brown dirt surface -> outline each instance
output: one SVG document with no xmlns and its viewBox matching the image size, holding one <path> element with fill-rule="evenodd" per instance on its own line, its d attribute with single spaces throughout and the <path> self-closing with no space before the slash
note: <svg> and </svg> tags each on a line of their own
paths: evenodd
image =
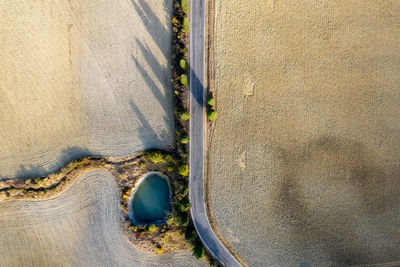
<svg viewBox="0 0 400 267">
<path fill-rule="evenodd" d="M 218 115 L 210 146 L 210 199 L 215 221 L 224 237 L 250 266 L 344 266 L 362 264 L 380 264 L 399 260 L 400 230 L 399 156 L 400 152 L 400 18 L 400 3 L 396 1 L 316 1 L 275 0 L 233 1 L 216 0 L 215 73 L 215 90 Z"/>
<path fill-rule="evenodd" d="M 174 136 L 174 127 L 170 78 L 171 32 L 172 0 L 154 1 L 146 0 L 96 1 L 77 1 L 45 0 L 41 1 L 19 0 L 6 0 L 0 2 L 0 33 L 1 37 L 0 52 L 0 178 L 43 176 L 58 169 L 74 158 L 90 155 L 113 156 L 127 155 L 150 148 L 171 148 Z"/>
<path fill-rule="evenodd" d="M 115 179 L 111 173 L 100 170 L 91 170 L 81 174 L 75 182 L 64 192 L 54 198 L 43 200 L 13 200 L 0 202 L 0 262 L 0 266 L 204 266 L 204 262 L 196 260 L 189 251 L 181 251 L 165 255 L 155 256 L 140 250 L 131 245 L 123 232 L 121 221 L 121 210 L 119 206 L 119 190 Z"/>
</svg>

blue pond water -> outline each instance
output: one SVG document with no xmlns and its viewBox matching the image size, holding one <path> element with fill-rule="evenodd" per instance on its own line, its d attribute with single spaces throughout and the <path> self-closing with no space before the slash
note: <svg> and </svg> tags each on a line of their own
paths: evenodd
<svg viewBox="0 0 400 267">
<path fill-rule="evenodd" d="M 138 225 L 147 224 L 157 224 L 164 223 L 166 218 L 168 214 L 171 210 L 171 199 L 169 185 L 166 179 L 156 173 L 151 173 L 145 176 L 134 193 L 131 205 L 131 214 L 133 222 Z"/>
</svg>

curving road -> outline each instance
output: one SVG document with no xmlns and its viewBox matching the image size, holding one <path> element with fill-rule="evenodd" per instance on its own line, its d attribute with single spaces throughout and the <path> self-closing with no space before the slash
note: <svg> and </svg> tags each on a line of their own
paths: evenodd
<svg viewBox="0 0 400 267">
<path fill-rule="evenodd" d="M 205 54 L 205 27 L 206 5 L 205 0 L 191 0 L 190 61 L 190 111 L 191 115 L 190 126 L 190 154 L 189 163 L 190 167 L 189 176 L 189 183 L 190 187 L 189 196 L 192 204 L 191 213 L 194 224 L 200 238 L 208 251 L 222 264 L 226 266 L 241 266 L 240 264 L 221 243 L 213 231 L 207 216 L 205 203 L 204 190 L 204 154 L 205 116 L 204 99 L 205 95 L 204 80 Z"/>
</svg>

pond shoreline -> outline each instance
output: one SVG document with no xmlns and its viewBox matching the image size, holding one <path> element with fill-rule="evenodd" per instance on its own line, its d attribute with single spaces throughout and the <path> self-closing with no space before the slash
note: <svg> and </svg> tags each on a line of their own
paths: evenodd
<svg viewBox="0 0 400 267">
<path fill-rule="evenodd" d="M 133 187 L 132 192 L 130 196 L 129 209 L 129 217 L 130 219 L 133 223 L 134 224 L 138 226 L 147 225 L 153 225 L 160 226 L 166 224 L 168 220 L 172 217 L 173 209 L 172 193 L 171 188 L 170 182 L 168 177 L 157 171 L 152 171 L 145 174 L 137 180 Z M 162 178 L 167 182 L 169 194 L 168 198 L 169 200 L 169 207 L 170 209 L 168 213 L 164 219 L 155 221 L 151 223 L 146 223 L 140 222 L 134 218 L 133 205 L 134 198 L 140 186 L 145 180 L 153 175 L 157 175 L 158 177 Z"/>
</svg>

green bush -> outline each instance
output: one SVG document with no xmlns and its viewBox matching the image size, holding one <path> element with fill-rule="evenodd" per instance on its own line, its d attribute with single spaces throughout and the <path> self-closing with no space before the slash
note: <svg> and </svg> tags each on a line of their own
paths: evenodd
<svg viewBox="0 0 400 267">
<path fill-rule="evenodd" d="M 188 84 L 188 79 L 187 75 L 183 74 L 182 74 L 180 78 L 180 81 L 182 85 L 187 86 Z"/>
<path fill-rule="evenodd" d="M 179 116 L 181 119 L 186 121 L 190 119 L 190 113 L 188 111 L 185 111 L 181 112 Z"/>
<path fill-rule="evenodd" d="M 185 165 L 180 166 L 178 170 L 180 175 L 184 176 L 188 176 L 189 172 L 189 168 L 187 164 Z"/>
<path fill-rule="evenodd" d="M 182 50 L 183 53 L 186 54 L 187 54 L 189 50 L 188 49 L 187 47 L 184 47 Z"/>
<path fill-rule="evenodd" d="M 154 152 L 149 152 L 148 155 L 148 159 L 155 164 L 162 164 L 167 162 L 166 157 L 159 152 L 153 151 Z"/>
<path fill-rule="evenodd" d="M 179 91 L 175 90 L 174 92 L 177 97 L 179 95 Z"/>
<path fill-rule="evenodd" d="M 189 218 L 187 214 L 188 213 L 184 213 L 182 218 L 181 219 L 181 224 L 184 228 L 185 227 L 189 224 Z"/>
<path fill-rule="evenodd" d="M 187 17 L 185 17 L 183 21 L 183 28 L 184 32 L 189 33 L 190 31 L 190 23 Z"/>
<path fill-rule="evenodd" d="M 212 121 L 216 120 L 217 116 L 217 112 L 214 110 L 210 110 L 207 112 L 207 116 L 208 120 Z"/>
<path fill-rule="evenodd" d="M 188 196 L 187 195 L 189 191 L 189 187 L 186 185 L 185 185 L 182 190 L 181 194 L 184 196 Z"/>
<path fill-rule="evenodd" d="M 186 14 L 188 14 L 190 10 L 190 4 L 189 0 L 181 0 L 181 4 L 183 12 Z"/>
<path fill-rule="evenodd" d="M 213 97 L 209 97 L 211 98 L 208 98 L 207 103 L 210 107 L 214 107 L 215 105 L 215 99 Z"/>
<path fill-rule="evenodd" d="M 185 135 L 186 136 L 181 137 L 180 141 L 182 144 L 186 144 L 189 143 L 189 137 Z"/>
<path fill-rule="evenodd" d="M 191 204 L 188 198 L 186 197 L 182 199 L 179 204 L 179 208 L 182 212 L 186 212 L 187 211 L 191 208 Z"/>
<path fill-rule="evenodd" d="M 194 245 L 197 238 L 197 232 L 191 227 L 187 227 L 185 231 L 185 240 L 190 243 Z"/>
<path fill-rule="evenodd" d="M 150 233 L 151 232 L 155 232 L 157 230 L 157 226 L 153 224 L 151 225 L 150 225 L 148 229 Z"/>
<path fill-rule="evenodd" d="M 201 259 L 204 255 L 204 246 L 199 242 L 194 246 L 193 250 L 193 254 L 192 255 L 197 259 Z"/>
<path fill-rule="evenodd" d="M 182 70 L 186 71 L 188 69 L 188 65 L 185 59 L 181 59 L 179 63 Z"/>
</svg>

